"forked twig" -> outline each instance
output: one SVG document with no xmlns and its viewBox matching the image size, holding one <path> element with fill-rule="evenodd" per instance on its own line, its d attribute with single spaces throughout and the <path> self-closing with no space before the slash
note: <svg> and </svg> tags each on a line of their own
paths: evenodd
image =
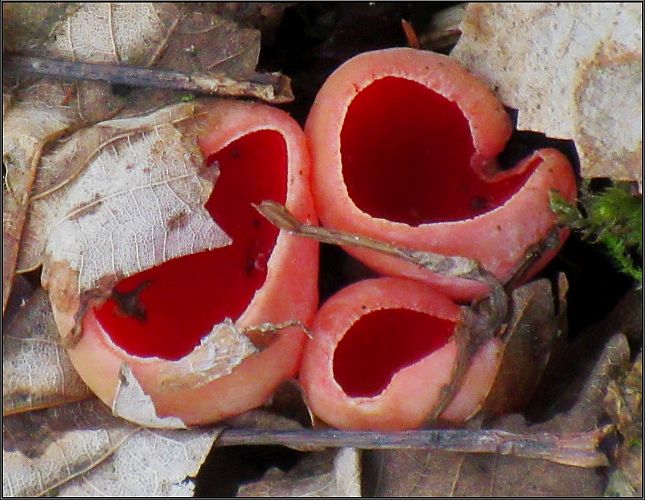
<svg viewBox="0 0 645 500">
<path fill-rule="evenodd" d="M 258 205 L 253 206 L 274 225 L 295 235 L 314 239 L 320 242 L 344 246 L 356 246 L 365 248 L 398 258 L 444 276 L 461 278 L 480 282 L 490 287 L 491 292 L 488 298 L 490 303 L 485 306 L 489 311 L 490 326 L 496 325 L 500 326 L 506 318 L 508 307 L 508 297 L 501 282 L 491 273 L 486 270 L 475 260 L 458 256 L 445 256 L 426 251 L 404 248 L 373 238 L 300 222 L 282 205 L 274 201 L 266 200 Z"/>
</svg>

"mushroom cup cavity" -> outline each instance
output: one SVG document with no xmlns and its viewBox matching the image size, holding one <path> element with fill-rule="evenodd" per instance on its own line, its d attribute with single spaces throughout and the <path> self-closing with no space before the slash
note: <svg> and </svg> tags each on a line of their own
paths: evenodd
<svg viewBox="0 0 645 500">
<path fill-rule="evenodd" d="M 450 383 L 457 358 L 457 346 L 452 334 L 463 319 L 458 306 L 433 288 L 420 282 L 398 278 L 376 278 L 355 283 L 343 289 L 325 302 L 317 313 L 312 326 L 313 336 L 307 343 L 300 373 L 300 378 L 312 411 L 325 422 L 341 429 L 400 430 L 421 427 L 438 410 L 443 388 Z M 477 354 L 466 376 L 473 382 L 458 393 L 459 403 L 448 413 L 449 420 L 459 422 L 481 403 L 495 375 L 495 357 Z M 490 348 L 486 343 L 481 352 Z"/>
<path fill-rule="evenodd" d="M 305 129 L 311 148 L 313 163 L 312 188 L 318 215 L 325 226 L 389 241 L 404 247 L 473 258 L 503 281 L 508 280 L 529 249 L 541 243 L 556 222 L 549 208 L 548 192 L 555 189 L 568 199 L 574 199 L 576 190 L 574 172 L 565 156 L 553 149 L 539 150 L 508 171 L 500 171 L 495 160 L 511 135 L 511 122 L 502 105 L 487 87 L 450 58 L 431 52 L 400 48 L 364 53 L 349 60 L 335 71 L 323 85 L 310 112 Z M 347 251 L 382 274 L 418 279 L 439 287 L 454 300 L 466 301 L 481 297 L 488 289 L 483 285 L 456 278 L 448 278 L 369 250 L 347 247 Z M 534 266 L 533 273 L 545 264 L 543 260 Z"/>
<path fill-rule="evenodd" d="M 228 374 L 206 383 L 177 389 L 162 387 L 160 379 L 169 366 L 189 355 L 218 324 L 230 319 L 238 329 L 267 323 L 278 324 L 295 320 L 309 325 L 317 307 L 318 246 L 315 242 L 281 233 L 260 215 L 251 204 L 270 199 L 283 203 L 303 220 L 317 222 L 309 186 L 310 161 L 303 131 L 286 113 L 265 105 L 222 100 L 199 105 L 200 136 L 196 139 L 208 168 L 219 167 L 219 176 L 206 206 L 214 220 L 232 239 L 231 245 L 169 261 L 120 281 L 109 299 L 89 310 L 82 321 L 83 334 L 78 344 L 69 351 L 73 362 L 83 379 L 106 404 L 111 405 L 115 396 L 121 365 L 127 363 L 143 389 L 153 400 L 157 416 L 176 416 L 188 425 L 210 423 L 262 405 L 281 382 L 297 374 L 306 335 L 298 326 L 278 331 L 269 346 L 249 356 Z M 68 320 L 62 311 L 57 311 L 61 325 Z"/>
</svg>

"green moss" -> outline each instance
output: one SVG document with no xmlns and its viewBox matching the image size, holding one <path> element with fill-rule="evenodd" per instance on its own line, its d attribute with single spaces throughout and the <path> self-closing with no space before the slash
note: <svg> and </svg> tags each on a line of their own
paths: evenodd
<svg viewBox="0 0 645 500">
<path fill-rule="evenodd" d="M 551 209 L 558 217 L 559 223 L 579 232 L 582 238 L 602 245 L 620 271 L 630 276 L 642 286 L 642 197 L 631 195 L 628 184 L 617 183 L 598 193 L 592 193 L 587 182 L 582 187 L 577 206 L 570 204 L 557 192 L 550 192 Z"/>
</svg>

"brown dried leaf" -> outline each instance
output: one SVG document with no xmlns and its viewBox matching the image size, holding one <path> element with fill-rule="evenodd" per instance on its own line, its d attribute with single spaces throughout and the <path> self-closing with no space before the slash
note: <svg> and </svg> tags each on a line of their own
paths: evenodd
<svg viewBox="0 0 645 500">
<path fill-rule="evenodd" d="M 190 478 L 197 473 L 220 429 L 184 431 L 159 431 L 144 429 L 112 416 L 107 408 L 97 400 L 93 399 L 80 403 L 75 403 L 52 409 L 7 417 L 3 422 L 3 496 L 28 496 L 56 493 L 61 496 L 192 496 L 193 486 Z"/>
<path fill-rule="evenodd" d="M 462 36 L 451 55 L 460 61 L 471 71 L 490 83 L 505 104 L 519 110 L 517 129 L 543 132 L 548 136 L 574 140 L 580 157 L 582 177 L 610 177 L 616 180 L 632 180 L 642 184 L 642 4 L 618 3 L 574 3 L 542 4 L 492 3 L 488 4 L 470 3 L 460 27 Z"/>
<path fill-rule="evenodd" d="M 247 77 L 253 74 L 259 58 L 260 44 L 260 33 L 255 30 L 240 28 L 233 22 L 211 13 L 201 11 L 201 6 L 196 8 L 193 4 L 176 4 L 182 14 L 175 19 L 163 44 L 159 45 L 154 59 L 149 62 L 156 68 L 203 74 L 211 72 L 239 78 Z M 129 106 L 121 112 L 121 117 L 143 112 L 177 100 L 179 94 L 172 90 L 144 88 L 133 89 L 129 97 Z"/>
<path fill-rule="evenodd" d="M 340 448 L 310 453 L 292 469 L 287 474 L 276 468 L 269 469 L 261 480 L 243 485 L 238 489 L 237 496 L 252 497 L 333 497 L 337 496 L 352 497 L 361 496 L 360 451 L 354 448 Z"/>
<path fill-rule="evenodd" d="M 2 321 L 3 327 L 13 320 L 14 316 L 26 305 L 29 299 L 35 291 L 35 287 L 22 275 L 15 276 L 15 278 Z"/>
<path fill-rule="evenodd" d="M 611 455 L 612 463 L 615 468 L 611 475 L 605 496 L 642 496 L 642 408 L 643 402 L 642 351 L 637 357 L 630 369 L 616 380 L 612 380 L 607 388 L 605 400 L 605 409 L 615 424 L 622 439 Z"/>
<path fill-rule="evenodd" d="M 364 474 L 370 478 L 371 488 L 370 494 L 378 496 L 524 496 L 597 496 L 602 494 L 604 479 L 594 468 L 575 468 L 549 461 L 497 455 L 481 455 L 433 454 L 423 450 L 365 451 Z M 588 431 L 597 428 L 602 412 L 604 389 L 614 375 L 629 360 L 629 348 L 625 336 L 618 334 L 611 338 L 594 364 L 591 374 L 583 373 L 577 383 L 569 388 L 569 394 L 563 395 L 564 400 L 574 395 L 577 403 L 566 412 L 558 414 L 546 422 L 533 425 L 528 424 L 523 416 L 515 414 L 492 419 L 484 423 L 486 427 L 521 433 L 534 433 L 547 432 L 557 434 Z"/>
<path fill-rule="evenodd" d="M 82 381 L 74 369 L 65 350 L 60 343 L 60 339 L 46 293 L 43 289 L 38 288 L 6 328 L 3 337 L 3 415 L 39 409 L 84 399 L 90 396 L 91 392 Z"/>
<path fill-rule="evenodd" d="M 507 331 L 504 337 L 504 344 L 495 381 L 484 403 L 484 409 L 494 414 L 504 412 L 522 410 L 531 399 L 549 359 L 552 344 L 558 332 L 550 280 L 545 279 L 532 282 L 513 291 L 511 298 L 511 317 Z"/>
</svg>

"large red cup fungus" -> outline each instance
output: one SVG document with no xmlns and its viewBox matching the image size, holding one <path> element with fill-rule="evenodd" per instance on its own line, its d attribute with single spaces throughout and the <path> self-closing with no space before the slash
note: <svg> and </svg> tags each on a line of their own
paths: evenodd
<svg viewBox="0 0 645 500">
<path fill-rule="evenodd" d="M 160 378 L 168 364 L 189 354 L 215 326 L 230 317 L 240 329 L 268 322 L 276 324 L 293 320 L 310 323 L 318 304 L 317 285 L 318 250 L 315 242 L 281 233 L 257 213 L 251 204 L 271 199 L 284 203 L 303 218 L 316 221 L 308 182 L 310 162 L 303 131 L 286 113 L 265 105 L 223 100 L 210 105 L 202 124 L 198 143 L 207 164 L 218 162 L 220 173 L 206 207 L 216 222 L 234 240 L 230 246 L 175 259 L 125 279 L 116 285 L 117 297 L 134 291 L 146 313 L 145 320 L 123 313 L 114 297 L 86 313 L 82 321 L 83 333 L 79 342 L 69 353 L 76 369 L 87 384 L 109 406 L 113 402 L 122 363 L 127 363 L 143 389 L 153 400 L 157 416 L 177 416 L 187 425 L 212 422 L 262 405 L 282 381 L 296 375 L 306 337 L 301 328 L 291 327 L 279 332 L 276 339 L 264 350 L 248 357 L 229 374 L 202 385 L 174 390 L 160 386 Z"/>
<path fill-rule="evenodd" d="M 325 302 L 316 315 L 312 327 L 313 336 L 306 345 L 300 375 L 300 379 L 312 411 L 326 423 L 342 429 L 379 430 L 389 431 L 416 428 L 426 423 L 440 403 L 443 388 L 451 382 L 458 351 L 453 335 L 456 327 L 463 319 L 458 306 L 433 288 L 421 282 L 398 278 L 378 278 L 358 282 L 343 289 Z M 496 359 L 501 343 L 496 337 L 485 343 L 473 358 L 462 387 L 444 412 L 443 418 L 458 423 L 471 416 L 481 403 L 495 377 Z"/>
<path fill-rule="evenodd" d="M 312 188 L 317 214 L 324 225 L 394 243 L 400 246 L 475 259 L 502 281 L 508 280 L 530 249 L 544 240 L 556 221 L 549 208 L 548 191 L 555 190 L 567 199 L 575 199 L 576 187 L 573 171 L 567 159 L 555 149 L 538 150 L 509 171 L 499 171 L 495 159 L 505 146 L 512 130 L 510 119 L 501 104 L 488 88 L 449 57 L 425 51 L 397 48 L 364 53 L 344 63 L 324 83 L 312 107 L 305 128 L 313 159 Z M 361 248 L 347 247 L 347 251 L 382 274 L 408 277 L 439 286 L 455 300 L 470 300 L 484 294 L 487 288 L 480 283 L 457 278 L 447 278 L 394 258 Z M 553 248 L 536 262 L 527 277 L 537 272 L 559 249 Z"/>
</svg>

